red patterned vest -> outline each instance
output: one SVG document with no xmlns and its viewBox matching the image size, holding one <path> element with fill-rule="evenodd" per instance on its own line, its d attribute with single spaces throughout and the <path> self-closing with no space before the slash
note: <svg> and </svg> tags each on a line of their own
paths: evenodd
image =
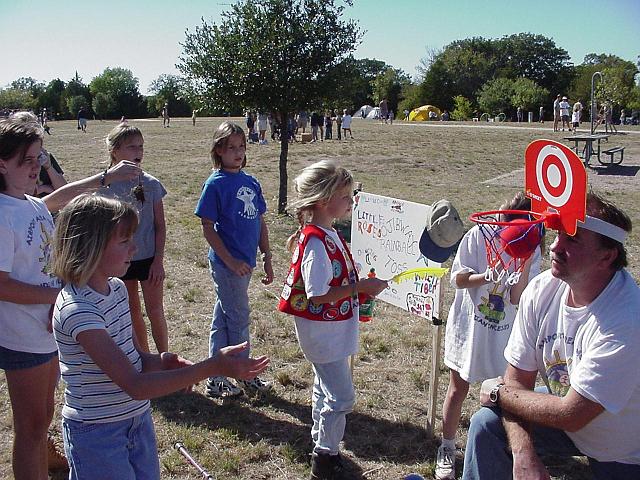
<svg viewBox="0 0 640 480">
<path fill-rule="evenodd" d="M 320 321 L 338 321 L 350 319 L 353 315 L 353 305 L 357 306 L 357 299 L 346 297 L 333 303 L 316 304 L 308 300 L 302 276 L 301 265 L 305 248 L 310 238 L 315 237 L 322 241 L 332 266 L 333 277 L 329 283 L 330 286 L 340 286 L 356 283 L 357 275 L 350 252 L 342 236 L 338 234 L 348 258 L 343 255 L 341 250 L 327 233 L 319 227 L 312 225 L 307 225 L 301 231 L 296 248 L 293 254 L 290 269 L 287 275 L 278 307 L 280 311 L 311 320 Z M 347 261 L 350 265 L 348 269 Z M 352 278 L 348 278 L 350 273 Z"/>
</svg>

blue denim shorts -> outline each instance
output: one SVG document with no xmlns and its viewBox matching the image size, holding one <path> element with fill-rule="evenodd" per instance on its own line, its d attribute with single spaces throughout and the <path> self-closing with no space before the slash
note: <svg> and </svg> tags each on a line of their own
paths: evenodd
<svg viewBox="0 0 640 480">
<path fill-rule="evenodd" d="M 144 413 L 129 419 L 106 423 L 86 423 L 63 418 L 62 424 L 65 453 L 70 465 L 69 480 L 89 479 L 94 480 L 160 480 L 160 471 L 156 439 L 150 408 Z"/>
<path fill-rule="evenodd" d="M 24 352 L 8 349 L 0 346 L 0 369 L 7 371 L 26 369 L 31 368 L 45 364 L 58 355 L 57 350 L 53 352 L 44 354 L 38 353 Z"/>
</svg>

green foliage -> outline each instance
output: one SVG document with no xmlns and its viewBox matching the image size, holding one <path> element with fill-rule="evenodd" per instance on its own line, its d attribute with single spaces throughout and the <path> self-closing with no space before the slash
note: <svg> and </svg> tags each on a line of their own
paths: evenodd
<svg viewBox="0 0 640 480">
<path fill-rule="evenodd" d="M 64 81 L 58 79 L 50 81 L 38 99 L 38 102 L 42 107 L 47 108 L 49 118 L 66 118 L 67 112 L 66 102 L 63 96 L 66 87 Z"/>
<path fill-rule="evenodd" d="M 341 20 L 345 7 L 336 0 L 242 0 L 230 6 L 229 11 L 223 13 L 220 24 L 210 24 L 205 21 L 192 32 L 187 31 L 178 68 L 185 77 L 190 94 L 199 96 L 203 105 L 232 112 L 247 108 L 263 111 L 278 112 L 283 119 L 300 110 L 315 107 L 334 95 L 343 84 L 344 60 L 357 47 L 361 34 L 355 22 Z M 280 182 L 278 212 L 284 213 L 287 201 L 287 163 L 288 144 L 283 135 L 280 158 Z"/>
<path fill-rule="evenodd" d="M 8 88 L 4 89 L 0 89 L 0 108 L 19 109 L 31 109 L 36 107 L 36 100 L 32 98 L 29 91 L 13 88 Z"/>
<path fill-rule="evenodd" d="M 98 92 L 93 99 L 92 104 L 93 109 L 97 116 L 102 119 L 107 118 L 113 118 L 116 114 L 116 104 L 114 100 L 109 95 L 102 92 Z"/>
<path fill-rule="evenodd" d="M 145 106 L 142 101 L 142 97 L 138 89 L 138 79 L 134 76 L 130 70 L 122 68 L 106 68 L 103 73 L 97 76 L 90 82 L 89 87 L 91 94 L 95 97 L 98 93 L 102 93 L 113 100 L 115 107 L 109 112 L 108 117 L 113 118 L 118 118 L 123 115 L 129 118 L 145 114 Z"/>
<path fill-rule="evenodd" d="M 463 121 L 472 118 L 473 114 L 473 108 L 470 100 L 463 96 L 459 95 L 454 97 L 454 108 L 451 114 L 452 120 Z"/>
<path fill-rule="evenodd" d="M 549 91 L 548 90 L 537 85 L 534 81 L 527 78 L 519 78 L 513 82 L 513 94 L 511 98 L 511 105 L 516 108 L 521 107 L 526 111 L 530 111 L 544 104 L 549 95 Z"/>
<path fill-rule="evenodd" d="M 409 83 L 402 86 L 400 97 L 403 99 L 399 103 L 396 117 L 398 117 L 405 109 L 410 111 L 417 107 L 422 105 L 421 98 L 421 91 L 420 86 L 413 83 Z"/>
<path fill-rule="evenodd" d="M 187 99 L 187 92 L 183 87 L 184 80 L 180 76 L 163 74 L 150 84 L 150 91 L 155 95 L 147 98 L 147 109 L 152 108 L 154 112 L 160 112 L 166 101 L 169 105 L 169 111 L 172 116 L 190 116 L 192 108 Z M 155 104 L 153 104 L 151 98 L 155 99 Z"/>
<path fill-rule="evenodd" d="M 67 110 L 75 116 L 81 108 L 88 109 L 89 105 L 86 98 L 80 95 L 79 95 L 68 98 L 66 101 L 67 106 Z"/>
<path fill-rule="evenodd" d="M 384 99 L 388 100 L 389 109 L 397 113 L 400 96 L 403 86 L 410 83 L 410 77 L 400 69 L 394 69 L 390 67 L 376 76 L 372 83 L 374 102 L 377 104 Z"/>
<path fill-rule="evenodd" d="M 484 84 L 480 90 L 478 97 L 478 103 L 483 112 L 486 112 L 492 115 L 507 111 L 511 108 L 511 99 L 514 94 L 514 82 L 507 78 L 497 78 Z"/>
</svg>

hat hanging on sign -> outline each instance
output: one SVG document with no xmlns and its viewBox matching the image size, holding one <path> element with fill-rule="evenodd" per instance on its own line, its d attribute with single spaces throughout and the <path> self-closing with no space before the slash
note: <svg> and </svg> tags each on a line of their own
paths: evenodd
<svg viewBox="0 0 640 480">
<path fill-rule="evenodd" d="M 440 263 L 444 262 L 456 251 L 458 243 L 464 234 L 464 226 L 457 211 L 449 201 L 445 200 L 440 200 L 431 205 L 427 213 L 426 225 L 420 239 L 419 245 L 419 249 L 422 255 L 430 260 Z"/>
</svg>

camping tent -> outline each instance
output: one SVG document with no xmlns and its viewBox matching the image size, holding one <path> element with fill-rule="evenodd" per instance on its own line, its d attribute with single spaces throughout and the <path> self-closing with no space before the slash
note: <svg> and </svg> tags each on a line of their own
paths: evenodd
<svg viewBox="0 0 640 480">
<path fill-rule="evenodd" d="M 368 119 L 376 119 L 380 118 L 380 108 L 378 107 L 373 107 L 366 117 Z"/>
<path fill-rule="evenodd" d="M 429 112 L 435 112 L 439 120 L 441 114 L 440 109 L 431 105 L 424 105 L 411 111 L 409 117 L 409 121 L 425 121 L 429 120 Z"/>
<path fill-rule="evenodd" d="M 373 107 L 369 105 L 363 105 L 360 109 L 356 110 L 353 115 L 354 118 L 366 118 L 367 116 L 374 107 Z"/>
</svg>

